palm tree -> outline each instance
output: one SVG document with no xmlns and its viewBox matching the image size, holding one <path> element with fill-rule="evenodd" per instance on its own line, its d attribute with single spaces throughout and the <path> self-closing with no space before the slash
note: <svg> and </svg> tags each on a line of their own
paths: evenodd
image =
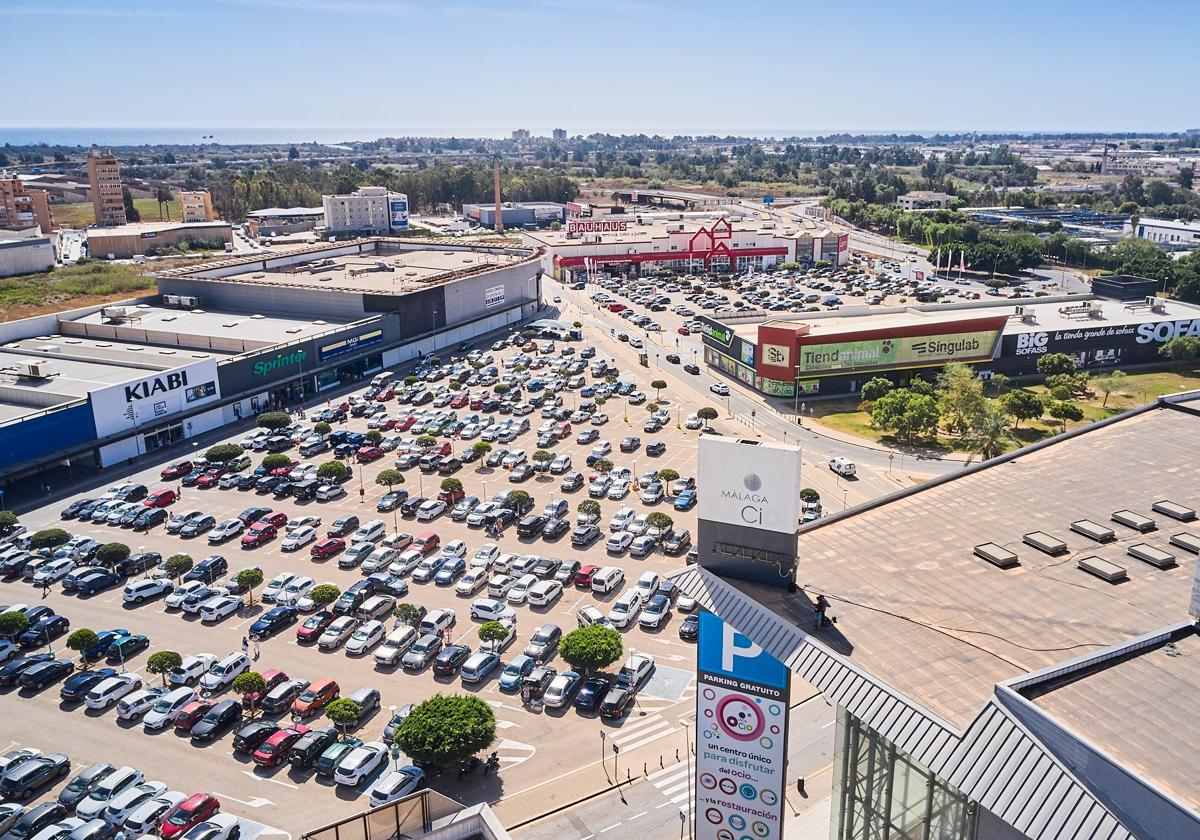
<svg viewBox="0 0 1200 840">
<path fill-rule="evenodd" d="M 1004 442 L 1009 430 L 1009 418 L 1002 410 L 989 405 L 973 418 L 971 424 L 972 441 L 976 450 L 984 460 L 996 457 L 1004 451 L 1005 446 Z"/>
</svg>

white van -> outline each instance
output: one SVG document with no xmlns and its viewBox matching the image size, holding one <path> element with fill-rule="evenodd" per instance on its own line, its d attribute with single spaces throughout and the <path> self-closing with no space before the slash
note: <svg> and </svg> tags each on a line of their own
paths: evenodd
<svg viewBox="0 0 1200 840">
<path fill-rule="evenodd" d="M 200 678 L 200 686 L 204 689 L 211 691 L 221 690 L 229 686 L 237 676 L 249 670 L 251 666 L 250 660 L 245 654 L 238 652 L 229 655 L 217 663 L 206 673 Z"/>
<path fill-rule="evenodd" d="M 374 661 L 379 665 L 394 666 L 399 663 L 400 659 L 417 638 L 418 634 L 416 628 L 407 625 L 403 625 L 390 632 L 373 655 Z"/>
<path fill-rule="evenodd" d="M 374 376 L 371 381 L 371 385 L 374 387 L 381 388 L 392 382 L 395 378 L 395 373 L 390 371 L 384 371 Z"/>
<path fill-rule="evenodd" d="M 836 473 L 844 477 L 854 476 L 856 473 L 856 466 L 854 462 L 844 457 L 839 456 L 832 459 L 828 462 L 829 468 Z"/>
<path fill-rule="evenodd" d="M 595 594 L 606 594 L 623 585 L 625 578 L 623 570 L 614 566 L 606 566 L 595 573 L 592 578 L 591 585 L 591 591 Z"/>
</svg>

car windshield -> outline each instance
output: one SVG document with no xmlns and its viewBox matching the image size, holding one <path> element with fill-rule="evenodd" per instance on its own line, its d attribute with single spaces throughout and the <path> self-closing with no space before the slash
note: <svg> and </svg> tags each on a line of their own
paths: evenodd
<svg viewBox="0 0 1200 840">
<path fill-rule="evenodd" d="M 192 813 L 190 810 L 178 809 L 167 819 L 169 823 L 175 826 L 184 826 L 192 819 Z"/>
<path fill-rule="evenodd" d="M 299 700 L 302 702 L 310 702 L 315 699 L 317 695 L 314 691 L 310 690 L 306 690 L 300 695 Z"/>
</svg>

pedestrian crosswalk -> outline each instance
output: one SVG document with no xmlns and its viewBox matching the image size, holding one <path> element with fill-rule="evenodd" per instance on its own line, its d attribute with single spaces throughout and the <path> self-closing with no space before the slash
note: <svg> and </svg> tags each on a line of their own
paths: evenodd
<svg viewBox="0 0 1200 840">
<path fill-rule="evenodd" d="M 692 803 L 692 781 L 691 776 L 692 768 L 689 763 L 684 762 L 652 774 L 648 778 L 651 783 L 672 803 L 681 811 L 686 814 L 690 812 Z"/>
<path fill-rule="evenodd" d="M 621 750 L 626 752 L 663 737 L 667 735 L 676 729 L 676 725 L 659 713 L 654 713 L 639 717 L 629 717 L 618 731 L 609 736 L 610 742 L 618 745 Z"/>
</svg>

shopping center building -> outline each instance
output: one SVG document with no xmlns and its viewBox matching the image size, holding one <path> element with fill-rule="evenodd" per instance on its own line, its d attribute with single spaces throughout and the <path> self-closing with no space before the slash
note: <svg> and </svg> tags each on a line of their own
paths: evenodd
<svg viewBox="0 0 1200 840">
<path fill-rule="evenodd" d="M 0 475 L 9 480 L 60 465 L 74 469 L 101 469 L 247 418 L 270 407 L 297 403 L 382 370 L 535 316 L 540 306 L 540 255 L 535 249 L 429 245 L 369 239 L 331 246 L 318 246 L 275 257 L 242 258 L 163 272 L 157 279 L 158 295 L 0 324 Z"/>
<path fill-rule="evenodd" d="M 778 551 L 744 538 L 720 557 L 701 550 L 699 565 L 673 576 L 682 591 L 749 641 L 738 642 L 731 658 L 758 657 L 755 645 L 835 706 L 830 839 L 929 838 L 949 840 L 1159 840 L 1200 837 L 1200 729 L 1194 722 L 1194 700 L 1200 693 L 1199 484 L 1194 466 L 1200 433 L 1200 391 L 1175 396 L 806 524 L 798 532 L 789 586 L 770 585 Z M 704 491 L 741 499 L 751 487 L 761 509 L 794 490 L 794 476 L 746 464 Z M 710 790 L 740 791 L 740 782 L 719 762 L 696 779 L 697 834 L 730 837 L 724 815 Z M 818 597 L 828 602 L 828 623 L 816 622 Z M 782 773 L 777 767 L 759 767 L 762 775 Z"/>
<path fill-rule="evenodd" d="M 601 272 L 634 276 L 656 269 L 671 269 L 681 273 L 708 271 L 729 273 L 756 270 L 783 263 L 811 265 L 824 260 L 832 265 L 845 265 L 849 258 L 848 236 L 836 234 L 815 219 L 797 219 L 792 226 L 778 227 L 776 222 L 715 212 L 706 213 L 628 214 L 568 218 L 563 229 L 522 232 L 523 239 L 532 246 L 546 248 L 545 269 L 563 283 Z"/>
<path fill-rule="evenodd" d="M 1118 299 L 1110 297 L 1072 295 L 1007 301 L 886 307 L 862 305 L 784 318 L 767 317 L 762 313 L 723 312 L 701 317 L 705 360 L 711 367 L 764 394 L 781 397 L 834 396 L 856 393 L 868 379 L 881 376 L 903 386 L 918 376 L 931 381 L 948 362 L 970 363 L 985 378 L 999 372 L 1011 377 L 1035 375 L 1037 359 L 1047 353 L 1067 353 L 1084 370 L 1123 369 L 1163 362 L 1159 348 L 1176 335 L 1200 335 L 1200 306 L 1163 298 Z"/>
</svg>

